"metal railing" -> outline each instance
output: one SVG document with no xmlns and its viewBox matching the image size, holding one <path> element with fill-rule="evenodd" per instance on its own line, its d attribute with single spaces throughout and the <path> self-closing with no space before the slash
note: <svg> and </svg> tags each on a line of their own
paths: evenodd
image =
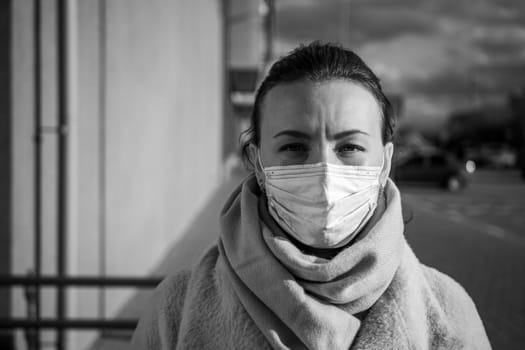
<svg viewBox="0 0 525 350">
<path fill-rule="evenodd" d="M 12 329 L 23 329 L 29 350 L 41 350 L 40 332 L 45 329 L 51 329 L 60 332 L 67 330 L 86 330 L 90 329 L 97 330 L 133 330 L 137 323 L 137 319 L 76 318 L 67 318 L 60 314 L 53 318 L 42 318 L 39 312 L 35 312 L 35 307 L 40 304 L 39 298 L 41 287 L 65 288 L 72 287 L 95 288 L 120 288 L 124 287 L 133 288 L 155 288 L 160 282 L 162 277 L 130 277 L 70 276 L 66 277 L 54 276 L 32 276 L 0 275 L 0 288 L 6 288 L 21 287 L 25 288 L 25 295 L 28 306 L 26 318 L 0 318 L 0 330 Z M 63 342 L 57 342 L 57 348 L 63 348 Z"/>
</svg>

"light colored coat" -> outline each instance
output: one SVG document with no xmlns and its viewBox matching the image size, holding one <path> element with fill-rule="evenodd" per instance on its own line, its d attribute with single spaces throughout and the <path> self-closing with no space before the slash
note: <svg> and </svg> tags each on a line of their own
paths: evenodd
<svg viewBox="0 0 525 350">
<path fill-rule="evenodd" d="M 334 347 L 356 349 L 448 349 L 491 349 L 481 320 L 474 304 L 463 288 L 450 277 L 420 263 L 403 237 L 399 193 L 392 182 L 387 188 L 388 208 L 379 223 L 360 241 L 354 244 L 336 259 L 343 260 L 343 267 L 357 257 L 355 269 L 351 267 L 341 278 L 354 274 L 359 284 L 349 285 L 350 291 L 381 291 L 367 307 L 368 311 L 361 321 L 339 312 L 336 320 L 328 316 L 335 306 L 324 305 L 301 289 L 301 282 L 280 265 L 268 248 L 276 242 L 291 247 L 286 241 L 272 236 L 279 228 L 268 229 L 258 215 L 265 210 L 257 210 L 256 184 L 252 179 L 234 193 L 225 206 L 219 244 L 210 248 L 191 271 L 180 272 L 164 280 L 154 293 L 153 304 L 141 318 L 132 340 L 132 349 L 269 349 L 306 348 L 314 350 L 330 350 Z M 331 261 L 315 261 L 315 267 L 330 267 Z M 317 316 L 330 323 L 323 332 L 324 324 L 316 322 Z M 378 281 L 385 281 L 384 288 L 373 284 Z M 346 332 L 345 320 L 349 322 L 351 334 Z M 333 338 L 326 335 L 340 328 Z M 303 305 L 307 309 L 297 309 L 292 305 Z M 327 310 L 311 314 L 307 310 Z M 285 251 L 294 256 L 293 247 Z M 268 294 L 278 289 L 283 292 Z M 322 308 L 309 308 L 315 304 Z M 262 233 L 254 234 L 261 227 Z"/>
<path fill-rule="evenodd" d="M 363 322 L 351 349 L 491 349 L 488 339 L 473 302 L 461 286 L 452 279 L 436 270 L 420 264 L 410 249 L 406 249 L 402 263 L 388 289 L 372 307 Z M 192 272 L 186 271 L 165 279 L 155 292 L 153 305 L 141 319 L 132 339 L 132 349 L 272 349 L 243 308 L 228 282 L 216 272 L 218 253 L 217 247 L 213 247 L 205 255 Z"/>
</svg>

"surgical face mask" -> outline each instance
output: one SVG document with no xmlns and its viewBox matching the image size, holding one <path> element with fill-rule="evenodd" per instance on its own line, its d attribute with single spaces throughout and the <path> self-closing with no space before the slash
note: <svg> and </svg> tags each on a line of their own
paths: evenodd
<svg viewBox="0 0 525 350">
<path fill-rule="evenodd" d="M 351 166 L 322 163 L 299 165 L 263 167 L 259 156 L 258 162 L 262 170 L 260 181 L 267 196 L 269 212 L 274 219 L 285 231 L 304 244 L 319 248 L 335 248 L 347 244 L 364 226 L 372 216 L 376 207 L 380 189 L 380 177 L 382 166 Z"/>
</svg>

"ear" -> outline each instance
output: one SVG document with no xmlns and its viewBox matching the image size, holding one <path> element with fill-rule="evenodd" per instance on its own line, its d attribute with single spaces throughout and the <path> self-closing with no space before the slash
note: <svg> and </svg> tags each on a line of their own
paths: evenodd
<svg viewBox="0 0 525 350">
<path fill-rule="evenodd" d="M 392 142 L 389 142 L 384 145 L 384 161 L 383 168 L 380 175 L 380 182 L 383 187 L 385 186 L 389 176 L 392 164 L 392 159 L 394 150 L 394 146 Z"/>
<path fill-rule="evenodd" d="M 261 175 L 262 171 L 261 166 L 259 160 L 259 151 L 257 146 L 252 143 L 250 143 L 247 149 L 249 160 L 252 166 L 252 169 L 255 175 L 258 185 L 260 189 L 263 193 L 265 192 L 264 185 L 263 176 Z"/>
<path fill-rule="evenodd" d="M 256 172 L 259 170 L 258 154 L 258 150 L 257 146 L 252 143 L 250 143 L 247 148 L 247 152 L 248 158 L 253 170 Z"/>
</svg>

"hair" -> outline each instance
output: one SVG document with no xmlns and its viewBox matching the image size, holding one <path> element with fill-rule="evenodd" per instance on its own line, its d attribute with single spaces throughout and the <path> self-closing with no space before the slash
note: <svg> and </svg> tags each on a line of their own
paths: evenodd
<svg viewBox="0 0 525 350">
<path fill-rule="evenodd" d="M 241 134 L 241 149 L 243 161 L 248 168 L 254 168 L 248 155 L 248 148 L 251 143 L 259 147 L 260 135 L 261 108 L 265 97 L 271 89 L 279 85 L 283 85 L 300 81 L 323 82 L 334 80 L 347 80 L 360 85 L 369 91 L 374 96 L 380 107 L 382 120 L 382 140 L 384 144 L 393 140 L 395 125 L 395 118 L 392 106 L 383 91 L 379 79 L 357 54 L 336 44 L 316 42 L 300 46 L 274 63 L 256 91 L 254 103 L 251 116 L 250 127 Z"/>
</svg>

